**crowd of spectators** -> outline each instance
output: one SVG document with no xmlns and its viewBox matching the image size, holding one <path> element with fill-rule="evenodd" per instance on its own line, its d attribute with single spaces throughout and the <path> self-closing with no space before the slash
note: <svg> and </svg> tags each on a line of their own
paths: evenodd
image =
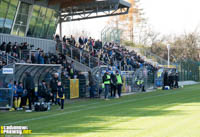
<svg viewBox="0 0 200 137">
<path fill-rule="evenodd" d="M 116 43 L 109 42 L 103 44 L 100 40 L 96 40 L 90 37 L 88 38 L 83 36 L 76 39 L 71 34 L 70 38 L 65 36 L 61 39 L 59 35 L 55 35 L 55 39 L 58 43 L 61 42 L 61 52 L 50 53 L 46 53 L 41 49 L 39 48 L 35 50 L 31 50 L 34 46 L 27 43 L 16 43 L 18 42 L 12 43 L 11 42 L 7 43 L 3 42 L 0 46 L 0 53 L 3 55 L 7 54 L 18 59 L 22 62 L 37 64 L 62 64 L 63 68 L 63 74 L 67 74 L 73 77 L 70 73 L 72 72 L 70 72 L 72 68 L 75 70 L 73 66 L 73 61 L 72 64 L 68 62 L 67 61 L 65 54 L 67 53 L 62 51 L 68 51 L 68 53 L 70 53 L 69 48 L 72 47 L 76 49 L 73 53 L 74 59 L 78 60 L 76 61 L 81 61 L 81 63 L 89 65 L 89 67 L 100 65 L 107 65 L 114 66 L 118 67 L 118 69 L 127 71 L 132 70 L 136 71 L 135 70 L 141 67 L 145 66 L 151 71 L 155 71 L 157 67 L 155 67 L 149 63 L 145 62 L 136 52 L 132 50 L 132 51 L 127 50 L 125 47 L 120 45 Z M 7 63 L 3 60 L 1 60 L 0 63 L 0 68 L 2 68 Z M 23 54 L 23 51 L 27 51 L 26 54 Z M 59 49 L 59 47 L 56 48 Z"/>
<path fill-rule="evenodd" d="M 16 58 L 20 58 L 20 54 L 23 50 L 27 50 L 29 46 L 26 42 L 24 43 L 20 43 L 14 42 L 16 43 L 7 42 L 9 43 L 3 42 L 0 46 L 0 50 L 2 53 L 3 54 L 7 53 L 8 54 Z"/>
<path fill-rule="evenodd" d="M 77 42 L 73 36 L 72 36 L 68 38 L 65 36 L 62 38 L 63 42 L 63 43 L 62 47 L 63 51 L 68 51 L 68 55 L 70 56 L 70 51 L 71 53 L 70 47 L 73 47 L 73 58 L 79 61 L 84 64 L 89 64 L 89 57 L 88 57 L 90 54 L 90 64 L 96 64 L 92 66 L 103 65 L 107 65 L 116 66 L 121 70 L 129 71 L 130 70 L 135 70 L 141 67 L 146 66 L 148 70 L 153 71 L 155 71 L 157 68 L 150 63 L 144 61 L 141 56 L 137 54 L 134 50 L 130 51 L 123 46 L 119 44 L 112 42 L 108 42 L 103 44 L 101 41 L 93 39 L 94 38 L 88 37 L 90 38 L 84 37 L 78 37 Z M 59 34 L 58 36 L 57 34 L 56 39 L 60 39 Z"/>
</svg>

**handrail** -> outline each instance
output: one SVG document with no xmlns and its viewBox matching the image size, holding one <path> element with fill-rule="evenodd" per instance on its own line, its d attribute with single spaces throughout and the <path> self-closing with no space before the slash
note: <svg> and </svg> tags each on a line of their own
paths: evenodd
<svg viewBox="0 0 200 137">
<path fill-rule="evenodd" d="M 86 71 L 84 72 L 91 71 L 91 68 L 75 60 L 68 56 L 66 56 L 67 60 L 69 60 L 73 61 L 76 66 L 80 66 L 76 68 L 77 70 L 82 71 Z"/>
<path fill-rule="evenodd" d="M 82 51 L 78 48 L 71 45 L 69 46 L 71 47 L 78 50 L 80 52 Z M 98 60 L 98 58 L 93 56 L 89 56 L 92 58 L 96 60 Z M 90 54 L 88 51 L 84 50 L 83 51 L 84 53 L 89 54 Z M 99 61 L 104 64 L 106 64 L 100 60 Z"/>
<path fill-rule="evenodd" d="M 96 57 L 92 56 L 91 57 L 89 52 L 84 50 L 80 50 L 80 49 L 71 45 L 67 45 L 66 48 L 68 50 L 66 50 L 69 56 L 67 56 L 73 60 L 75 59 L 74 57 L 78 58 L 76 57 L 80 58 L 80 61 L 76 61 L 79 62 L 81 64 L 90 68 L 92 68 L 98 65 L 102 64 L 104 65 L 105 63 L 101 61 L 101 60 Z M 83 63 L 82 63 L 82 59 L 83 59 L 87 62 Z M 97 64 L 94 66 L 92 65 Z M 74 54 L 75 52 L 75 56 Z"/>
<path fill-rule="evenodd" d="M 13 63 L 16 62 L 20 62 L 20 60 L 12 56 L 7 53 L 4 55 L 1 53 L 0 55 L 4 60 L 5 61 L 8 63 L 9 62 Z"/>
<path fill-rule="evenodd" d="M 20 60 L 14 57 L 7 54 L 9 58 L 10 58 L 16 61 L 16 62 L 20 62 Z"/>
<path fill-rule="evenodd" d="M 149 50 L 141 49 L 139 49 L 140 53 L 142 54 L 143 51 L 143 55 L 148 58 L 148 57 L 147 53 L 148 54 L 151 56 L 155 57 L 156 60 L 158 64 L 163 65 L 167 65 L 168 63 L 168 61 L 157 55 L 153 53 Z M 177 65 L 175 64 L 170 62 L 170 65 Z"/>
</svg>

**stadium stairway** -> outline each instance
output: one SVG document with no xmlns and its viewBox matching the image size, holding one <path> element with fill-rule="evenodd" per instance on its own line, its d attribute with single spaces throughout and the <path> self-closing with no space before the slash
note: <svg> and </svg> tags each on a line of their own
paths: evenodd
<svg viewBox="0 0 200 137">
<path fill-rule="evenodd" d="M 127 49 L 132 50 L 133 50 L 139 54 L 145 61 L 150 63 L 154 65 L 155 66 L 166 66 L 168 65 L 168 61 L 159 56 L 155 54 L 150 51 L 143 48 L 135 48 L 127 46 L 126 47 Z M 172 63 L 170 63 L 170 66 L 176 66 L 176 64 Z"/>
<path fill-rule="evenodd" d="M 0 59 L 1 61 L 6 62 L 7 66 L 9 64 L 15 63 L 19 63 L 22 61 L 18 59 L 6 53 L 7 54 L 0 53 Z"/>
<path fill-rule="evenodd" d="M 63 52 L 66 57 L 68 62 L 69 63 L 74 62 L 74 66 L 77 71 L 87 72 L 92 70 L 94 68 L 100 65 L 106 65 L 105 63 L 101 61 L 96 57 L 90 56 L 90 53 L 88 51 L 84 50 L 80 50 L 79 48 L 69 45 L 65 45 L 61 42 L 57 42 L 57 46 L 58 46 L 57 48 L 59 52 L 58 52 L 59 54 L 62 50 L 62 54 Z M 66 48 L 63 51 L 61 47 L 61 46 Z"/>
</svg>

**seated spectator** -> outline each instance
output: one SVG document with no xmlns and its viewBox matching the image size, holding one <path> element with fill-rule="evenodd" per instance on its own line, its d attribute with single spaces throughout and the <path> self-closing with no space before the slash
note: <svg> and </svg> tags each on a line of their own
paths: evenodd
<svg viewBox="0 0 200 137">
<path fill-rule="evenodd" d="M 3 52 L 5 52 L 6 48 L 6 44 L 7 43 L 3 42 L 0 47 L 0 50 Z"/>
<path fill-rule="evenodd" d="M 39 87 L 38 94 L 38 96 L 45 99 L 45 102 L 49 102 L 52 95 L 50 92 L 50 91 L 45 81 L 46 80 L 43 80 Z"/>
</svg>

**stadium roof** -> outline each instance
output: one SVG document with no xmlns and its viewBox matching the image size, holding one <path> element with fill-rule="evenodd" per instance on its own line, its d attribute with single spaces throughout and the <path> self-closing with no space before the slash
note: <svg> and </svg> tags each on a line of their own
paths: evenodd
<svg viewBox="0 0 200 137">
<path fill-rule="evenodd" d="M 67 22 L 72 21 L 89 19 L 103 17 L 118 15 L 127 14 L 131 5 L 131 4 L 123 0 L 49 0 L 48 5 L 59 5 L 60 9 L 60 16 L 61 22 Z M 36 0 L 39 1 L 43 1 L 41 0 Z"/>
</svg>

